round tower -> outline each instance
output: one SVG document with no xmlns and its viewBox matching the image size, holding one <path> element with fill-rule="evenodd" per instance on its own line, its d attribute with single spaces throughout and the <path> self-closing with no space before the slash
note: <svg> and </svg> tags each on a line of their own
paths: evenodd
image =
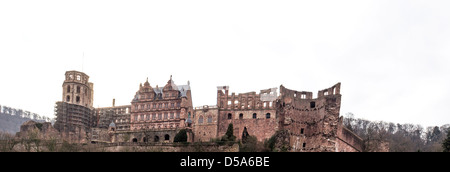
<svg viewBox="0 0 450 172">
<path fill-rule="evenodd" d="M 62 101 L 68 103 L 75 104 L 87 107 L 93 107 L 93 83 L 89 82 L 89 76 L 82 72 L 74 71 L 67 71 L 65 74 L 65 79 L 63 85 L 62 84 L 63 90 L 63 94 Z"/>
</svg>

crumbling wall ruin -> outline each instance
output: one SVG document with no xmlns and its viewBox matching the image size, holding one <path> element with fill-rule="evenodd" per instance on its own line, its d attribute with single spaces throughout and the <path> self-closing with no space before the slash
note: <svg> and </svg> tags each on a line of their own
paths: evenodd
<svg viewBox="0 0 450 172">
<path fill-rule="evenodd" d="M 361 151 L 361 143 L 356 135 L 345 130 L 342 125 L 342 121 L 339 117 L 340 105 L 341 103 L 340 82 L 332 87 L 319 91 L 317 98 L 313 98 L 311 92 L 290 90 L 281 85 L 280 88 L 280 98 L 277 104 L 277 112 L 280 117 L 280 128 L 289 131 L 291 136 L 290 143 L 293 151 Z"/>
<path fill-rule="evenodd" d="M 255 92 L 243 93 L 236 95 L 235 93 L 229 94 L 229 86 L 220 86 L 217 91 L 217 104 L 219 109 L 218 124 L 218 129 L 217 137 L 223 136 L 226 132 L 229 124 L 232 123 L 234 128 L 234 134 L 238 139 L 242 139 L 242 134 L 245 128 L 249 134 L 256 137 L 261 142 L 271 137 L 278 129 L 278 117 L 276 111 L 275 104 L 277 97 L 277 88 L 273 88 L 264 90 L 261 90 L 259 94 Z"/>
</svg>

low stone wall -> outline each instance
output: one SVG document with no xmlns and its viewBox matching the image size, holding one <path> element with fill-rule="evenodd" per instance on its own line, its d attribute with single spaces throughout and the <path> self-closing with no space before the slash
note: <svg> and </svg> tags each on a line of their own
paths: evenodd
<svg viewBox="0 0 450 172">
<path fill-rule="evenodd" d="M 239 152 L 239 145 L 235 144 L 231 146 L 225 145 L 218 145 L 214 143 L 201 143 L 179 144 L 168 143 L 162 144 L 155 144 L 133 143 L 111 143 L 113 144 L 107 143 L 109 144 L 100 144 L 102 148 L 102 151 L 113 152 Z"/>
</svg>

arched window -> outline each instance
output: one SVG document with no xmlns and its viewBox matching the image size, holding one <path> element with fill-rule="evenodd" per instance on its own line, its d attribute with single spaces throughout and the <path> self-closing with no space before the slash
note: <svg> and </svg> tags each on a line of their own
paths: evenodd
<svg viewBox="0 0 450 172">
<path fill-rule="evenodd" d="M 154 142 L 159 142 L 159 137 L 158 136 L 154 136 Z"/>
<path fill-rule="evenodd" d="M 170 137 L 167 133 L 164 137 L 164 138 L 166 141 L 170 140 Z"/>
<path fill-rule="evenodd" d="M 251 118 L 256 119 L 257 118 L 257 114 L 255 113 L 253 113 L 253 117 Z"/>
<path fill-rule="evenodd" d="M 232 119 L 232 114 L 230 113 L 228 113 L 228 119 Z"/>
<path fill-rule="evenodd" d="M 208 116 L 208 123 L 212 123 L 212 116 Z"/>
<path fill-rule="evenodd" d="M 147 143 L 148 141 L 148 140 L 145 136 L 143 139 L 143 142 Z"/>
<path fill-rule="evenodd" d="M 80 97 L 78 95 L 76 98 L 76 102 L 79 103 L 80 101 Z"/>
<path fill-rule="evenodd" d="M 76 89 L 77 93 L 79 93 L 81 92 L 81 90 L 80 86 L 77 86 L 77 91 Z"/>
<path fill-rule="evenodd" d="M 243 114 L 241 112 L 239 115 L 239 119 L 243 119 Z"/>
<path fill-rule="evenodd" d="M 266 119 L 269 119 L 271 114 L 269 113 L 266 114 Z"/>
<path fill-rule="evenodd" d="M 137 138 L 133 138 L 132 141 L 133 143 L 137 143 L 138 142 Z"/>
<path fill-rule="evenodd" d="M 67 93 L 70 93 L 70 85 L 68 85 L 67 88 Z"/>
<path fill-rule="evenodd" d="M 198 120 L 198 123 L 201 124 L 203 123 L 203 116 L 200 116 Z"/>
<path fill-rule="evenodd" d="M 66 98 L 66 101 L 69 102 L 70 102 L 70 98 L 69 94 Z"/>
</svg>

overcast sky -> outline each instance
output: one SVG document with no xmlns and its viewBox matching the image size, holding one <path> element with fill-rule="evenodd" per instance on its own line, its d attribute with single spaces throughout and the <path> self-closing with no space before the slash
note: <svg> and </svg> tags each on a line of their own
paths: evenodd
<svg viewBox="0 0 450 172">
<path fill-rule="evenodd" d="M 192 1 L 112 1 L 81 1 L 46 0 L 32 1 L 0 1 L 0 104 L 23 109 L 53 118 L 55 101 L 62 101 L 62 86 L 65 71 L 76 70 L 86 72 L 94 84 L 94 107 L 111 106 L 112 98 L 116 98 L 116 105 L 129 105 L 139 86 L 148 76 L 151 86 L 164 86 L 172 75 L 176 85 L 186 84 L 190 80 L 194 106 L 216 105 L 216 86 L 229 85 L 231 92 L 241 93 L 276 87 L 282 84 L 289 89 L 313 92 L 313 96 L 317 98 L 317 91 L 341 82 L 342 105 L 341 116 L 351 111 L 355 117 L 399 123 L 412 123 L 426 126 L 450 124 L 450 1 L 425 0 L 421 1 L 413 0 L 335 1 L 244 1 Z"/>
</svg>

